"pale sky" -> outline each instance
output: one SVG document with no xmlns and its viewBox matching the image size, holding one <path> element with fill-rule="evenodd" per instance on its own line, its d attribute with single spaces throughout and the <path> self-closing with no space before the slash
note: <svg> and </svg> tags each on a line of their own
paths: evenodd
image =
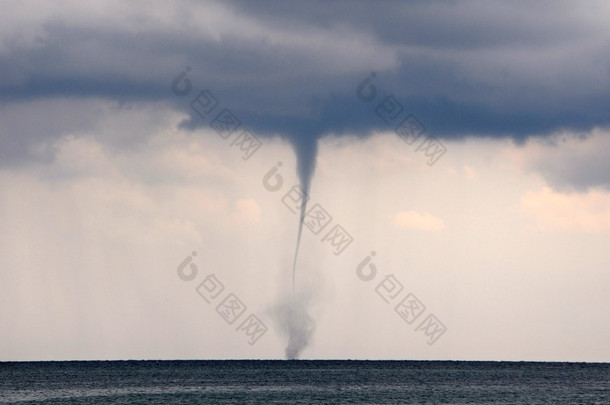
<svg viewBox="0 0 610 405">
<path fill-rule="evenodd" d="M 0 253 L 0 360 L 283 358 L 287 340 L 278 321 L 278 307 L 292 295 L 292 271 L 299 216 L 290 209 L 290 189 L 299 183 L 297 159 L 314 158 L 309 208 L 321 207 L 332 218 L 318 234 L 304 227 L 296 272 L 296 291 L 316 325 L 300 359 L 398 359 L 610 361 L 610 35 L 608 2 L 403 2 L 381 6 L 372 2 L 326 3 L 223 2 L 4 2 L 0 25 Z M 209 123 L 224 107 L 241 120 L 240 130 L 223 139 Z M 393 131 L 397 123 L 411 114 L 426 129 L 412 145 Z M 219 104 L 207 119 L 200 117 L 190 103 L 205 89 Z M 357 97 L 357 88 L 373 71 L 376 98 L 368 103 Z M 397 118 L 385 123 L 375 109 L 392 94 Z M 222 303 L 234 296 L 243 304 L 236 319 L 224 320 Z M 416 149 L 431 135 L 447 150 L 439 157 Z M 179 96 L 171 82 L 187 68 L 192 91 Z M 261 145 L 244 153 L 238 138 L 247 129 Z M 351 243 L 334 247 L 329 237 L 335 228 L 349 233 Z M 401 318 L 401 301 L 416 298 L 421 310 Z M 248 336 L 253 318 L 264 328 Z"/>
</svg>

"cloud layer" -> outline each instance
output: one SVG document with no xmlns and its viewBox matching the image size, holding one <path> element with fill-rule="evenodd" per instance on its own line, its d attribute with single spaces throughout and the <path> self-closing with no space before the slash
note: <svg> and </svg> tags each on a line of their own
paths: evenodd
<svg viewBox="0 0 610 405">
<path fill-rule="evenodd" d="M 61 1 L 43 4 L 24 0 L 6 8 L 0 35 L 0 99 L 5 102 L 63 96 L 80 98 L 99 97 L 123 101 L 150 100 L 179 103 L 169 89 L 170 81 L 187 66 L 191 66 L 194 88 L 208 88 L 250 128 L 264 135 L 277 134 L 293 139 L 317 137 L 329 133 L 365 134 L 376 128 L 390 128 L 354 96 L 355 88 L 372 71 L 377 72 L 378 101 L 390 93 L 433 134 L 446 137 L 472 135 L 524 137 L 551 132 L 561 128 L 585 130 L 610 123 L 610 29 L 604 16 L 609 12 L 607 2 L 542 1 L 533 5 L 520 2 L 393 2 L 374 5 L 366 1 L 323 3 L 297 1 L 284 6 L 273 2 L 160 2 L 151 7 L 148 2 L 93 2 Z M 194 114 L 190 126 L 202 125 Z M 180 99 L 179 108 L 190 111 Z M 4 130 L 2 140 L 11 135 Z"/>
</svg>

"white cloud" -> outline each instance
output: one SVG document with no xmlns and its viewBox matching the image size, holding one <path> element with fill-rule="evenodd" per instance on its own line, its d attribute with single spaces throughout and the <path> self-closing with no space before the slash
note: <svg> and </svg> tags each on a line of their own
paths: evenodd
<svg viewBox="0 0 610 405">
<path fill-rule="evenodd" d="M 248 199 L 239 199 L 235 201 L 233 213 L 231 215 L 232 219 L 239 223 L 253 223 L 260 222 L 261 218 L 261 209 L 259 205 L 255 200 L 246 198 Z"/>
<path fill-rule="evenodd" d="M 463 169 L 464 175 L 465 177 L 469 179 L 473 179 L 476 175 L 476 172 L 471 166 L 465 165 Z"/>
<path fill-rule="evenodd" d="M 442 220 L 428 213 L 419 213 L 415 211 L 404 211 L 396 214 L 393 218 L 393 222 L 395 226 L 402 228 L 419 230 L 430 231 L 436 231 L 445 229 L 445 225 Z"/>
<path fill-rule="evenodd" d="M 522 212 L 533 217 L 539 228 L 546 230 L 570 230 L 590 232 L 610 232 L 610 193 L 597 190 L 591 190 L 585 193 L 574 193 L 565 194 L 553 191 L 549 187 L 545 187 L 541 190 L 536 192 L 528 192 L 521 198 L 520 205 Z"/>
</svg>

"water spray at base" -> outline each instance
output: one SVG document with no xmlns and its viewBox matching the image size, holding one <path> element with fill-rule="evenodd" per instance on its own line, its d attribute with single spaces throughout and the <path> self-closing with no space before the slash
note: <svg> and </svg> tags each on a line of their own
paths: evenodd
<svg viewBox="0 0 610 405">
<path fill-rule="evenodd" d="M 315 329 L 315 321 L 307 314 L 307 308 L 310 298 L 304 295 L 297 296 L 293 294 L 283 298 L 277 305 L 274 310 L 274 317 L 277 321 L 280 328 L 280 332 L 288 338 L 288 343 L 285 349 L 285 353 L 286 359 L 291 360 L 297 359 L 309 342 Z"/>
</svg>

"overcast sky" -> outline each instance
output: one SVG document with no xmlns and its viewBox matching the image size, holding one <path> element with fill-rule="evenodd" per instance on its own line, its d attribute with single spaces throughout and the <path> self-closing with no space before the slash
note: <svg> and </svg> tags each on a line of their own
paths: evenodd
<svg viewBox="0 0 610 405">
<path fill-rule="evenodd" d="M 326 221 L 304 228 L 296 273 L 296 291 L 310 318 L 313 333 L 300 358 L 610 361 L 610 39 L 610 3 L 603 1 L 385 1 L 294 1 L 0 1 L 0 271 L 0 360 L 282 358 L 288 341 L 282 322 L 282 303 L 292 298 L 292 271 L 299 216 L 293 188 L 311 174 L 308 208 L 326 214 Z"/>
</svg>

